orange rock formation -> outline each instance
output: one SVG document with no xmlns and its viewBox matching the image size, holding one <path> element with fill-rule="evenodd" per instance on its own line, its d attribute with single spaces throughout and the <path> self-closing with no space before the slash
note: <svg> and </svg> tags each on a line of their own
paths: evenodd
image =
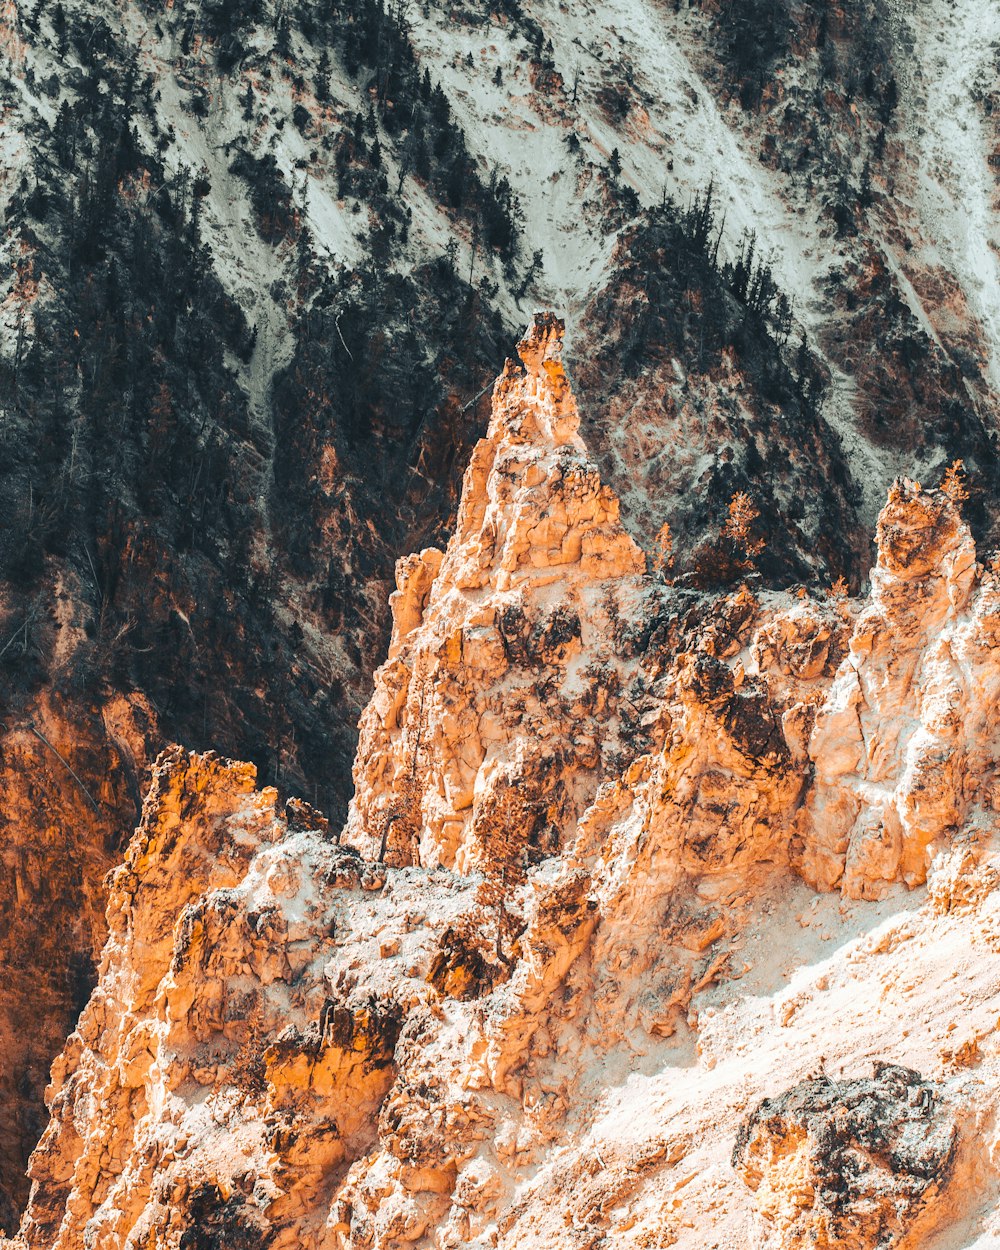
<svg viewBox="0 0 1000 1250">
<path fill-rule="evenodd" d="M 1000 1236 L 997 1036 L 1000 924 L 994 808 L 998 582 L 977 563 L 970 533 L 947 495 L 899 482 L 881 516 L 871 600 L 862 606 L 740 591 L 714 601 L 661 582 L 619 523 L 617 502 L 587 457 L 560 354 L 560 323 L 539 317 L 497 383 L 490 433 L 475 449 L 452 542 L 399 563 L 391 649 L 362 722 L 354 804 L 340 843 L 310 809 L 256 790 L 250 767 L 175 750 L 160 758 L 140 828 L 112 882 L 100 983 L 52 1074 L 49 1125 L 31 1161 L 32 1195 L 17 1244 L 36 1250 L 199 1250 L 204 1248 L 575 1247 L 983 1247 Z"/>
</svg>

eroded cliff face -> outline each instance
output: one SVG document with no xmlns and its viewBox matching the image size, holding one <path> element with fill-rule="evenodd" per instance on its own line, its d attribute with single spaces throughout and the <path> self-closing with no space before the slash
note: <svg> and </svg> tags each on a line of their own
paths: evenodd
<svg viewBox="0 0 1000 1250">
<path fill-rule="evenodd" d="M 809 750 L 817 773 L 805 814 L 804 875 L 825 889 L 842 884 L 846 893 L 873 898 L 901 877 L 911 886 L 923 882 L 935 844 L 964 829 L 988 832 L 995 820 L 994 781 L 998 761 L 994 730 L 1000 684 L 997 649 L 1000 606 L 996 576 L 977 567 L 975 546 L 952 501 L 940 492 L 926 492 L 906 481 L 894 484 L 878 524 L 879 559 L 872 575 L 871 599 L 857 621 L 847 657 L 819 713 Z"/>
<path fill-rule="evenodd" d="M 473 451 L 454 534 L 445 553 L 430 549 L 399 564 L 392 604 L 394 626 L 388 661 L 377 673 L 375 694 L 363 717 L 346 842 L 381 858 L 467 869 L 476 863 L 484 826 L 498 820 L 497 807 L 514 790 L 520 797 L 509 819 L 531 824 L 527 840 L 535 851 L 552 853 L 571 831 L 600 783 L 631 748 L 623 742 L 622 703 L 642 696 L 643 676 L 626 636 L 637 631 L 648 605 L 644 591 L 645 556 L 621 526 L 617 499 L 602 482 L 580 439 L 578 410 L 561 363 L 562 327 L 554 318 L 539 318 L 519 350 L 525 367 L 509 362 L 495 387 L 490 431 Z"/>
<path fill-rule="evenodd" d="M 666 584 L 620 527 L 616 502 L 587 457 L 560 354 L 562 325 L 539 317 L 497 382 L 490 430 L 473 455 L 452 542 L 399 563 L 391 650 L 363 720 L 350 819 L 340 838 L 312 808 L 256 788 L 252 767 L 173 749 L 159 759 L 141 825 L 111 883 L 109 930 L 97 988 L 52 1075 L 49 1125 L 31 1161 L 32 1194 L 17 1244 L 37 1250 L 201 1250 L 210 1247 L 691 1247 L 974 1247 L 1000 1235 L 997 990 L 1000 979 L 1000 898 L 993 807 L 997 577 L 980 563 L 954 497 L 899 481 L 879 519 L 877 564 L 868 602 L 738 590 L 716 598 Z"/>
<path fill-rule="evenodd" d="M 758 564 L 767 585 L 865 581 L 870 532 L 889 483 L 900 473 L 936 481 L 944 458 L 963 457 L 980 490 L 968 509 L 977 537 L 996 535 L 998 346 L 996 13 L 973 0 L 928 0 L 909 13 L 879 0 L 834 8 L 808 0 L 706 0 L 696 5 L 590 0 L 585 7 L 539 0 L 387 8 L 381 1 L 69 0 L 0 6 L 3 160 L 0 181 L 0 703 L 4 764 L 0 947 L 9 979 L 0 989 L 0 1226 L 25 1203 L 24 1166 L 43 1119 L 43 1076 L 91 987 L 94 958 L 104 939 L 102 878 L 136 823 L 135 779 L 169 740 L 257 762 L 262 780 L 302 793 L 342 822 L 360 714 L 388 639 L 387 593 L 399 554 L 445 544 L 469 452 L 489 419 L 484 395 L 530 299 L 567 309 L 588 449 L 641 543 L 670 520 L 678 562 L 702 585 L 733 586 L 732 568 L 712 571 L 713 545 L 733 491 L 753 493 L 770 543 Z M 565 620 L 539 590 L 497 586 L 495 565 L 481 622 L 467 603 L 439 613 L 423 633 L 463 629 L 461 663 L 421 634 L 383 683 L 385 698 L 404 697 L 399 723 L 360 767 L 388 774 L 357 802 L 351 839 L 397 866 L 418 855 L 472 867 L 502 822 L 529 825 L 532 856 L 569 843 L 598 786 L 655 746 L 669 678 L 653 652 L 688 650 L 716 602 L 630 589 L 629 577 L 603 572 L 623 635 L 578 575 L 549 589 L 569 605 Z M 828 836 L 810 832 L 810 874 L 837 877 L 844 842 L 892 861 L 867 889 L 878 894 L 895 873 L 894 814 L 883 837 L 869 790 L 862 829 L 848 794 Z M 123 699 L 147 708 L 144 750 L 132 760 L 105 731 L 106 714 Z M 499 749 L 517 699 L 524 700 L 525 762 Z M 34 722 L 81 777 L 82 789 L 28 727 Z M 449 722 L 440 704 L 447 670 L 459 686 Z M 557 757 L 547 781 L 534 768 L 545 743 Z M 423 746 L 421 698 L 440 741 Z"/>
</svg>

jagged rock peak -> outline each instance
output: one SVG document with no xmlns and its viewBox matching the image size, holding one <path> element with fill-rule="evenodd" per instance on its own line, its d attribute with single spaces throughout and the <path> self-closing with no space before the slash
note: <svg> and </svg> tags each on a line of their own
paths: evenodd
<svg viewBox="0 0 1000 1250">
<path fill-rule="evenodd" d="M 396 651 L 378 674 L 357 763 L 358 794 L 342 846 L 303 803 L 276 812 L 274 790 L 254 792 L 252 768 L 175 751 L 159 760 L 142 824 L 112 885 L 110 934 L 96 991 L 53 1071 L 49 1124 L 30 1167 L 34 1187 L 16 1250 L 199 1250 L 210 1245 L 341 1250 L 547 1249 L 568 1244 L 703 1250 L 706 1239 L 763 1250 L 942 1250 L 935 1233 L 996 1195 L 996 986 L 1000 971 L 1000 854 L 994 837 L 1000 588 L 995 574 L 963 564 L 970 549 L 953 498 L 901 483 L 882 514 L 879 580 L 869 605 L 739 591 L 714 601 L 637 574 L 593 575 L 579 559 L 525 566 L 496 555 L 534 548 L 490 544 L 474 588 L 457 583 L 472 536 L 402 565 Z M 498 421 L 483 453 L 483 513 L 508 526 L 557 502 L 574 519 L 579 507 L 562 483 L 586 457 L 570 444 L 512 442 Z M 896 896 L 899 911 L 817 897 L 789 870 L 798 866 L 823 889 Z M 897 888 L 928 875 L 925 901 Z M 991 1211 L 982 1236 L 1000 1238 L 1000 1213 Z M 873 1078 L 858 1076 L 858 1062 L 878 1058 Z"/>
<path fill-rule="evenodd" d="M 488 436 L 477 444 L 465 475 L 456 528 L 440 570 L 442 585 L 471 590 L 491 582 L 501 592 L 523 577 L 553 581 L 577 564 L 585 575 L 611 577 L 644 571 L 645 556 L 619 523 L 619 501 L 613 490 L 604 484 L 579 435 L 579 413 L 562 361 L 563 323 L 551 313 L 537 314 L 517 349 L 525 366 L 521 368 L 508 359 L 494 389 Z"/>
<path fill-rule="evenodd" d="M 429 549 L 398 562 L 389 660 L 376 674 L 374 695 L 363 716 L 346 840 L 368 854 L 389 852 L 396 862 L 442 863 L 467 867 L 477 862 L 488 823 L 496 828 L 498 794 L 516 789 L 520 819 L 539 851 L 547 839 L 551 850 L 572 828 L 609 766 L 620 767 L 623 745 L 618 731 L 619 699 L 636 673 L 637 663 L 622 653 L 619 623 L 639 614 L 646 557 L 622 527 L 616 494 L 604 484 L 578 433 L 579 415 L 561 359 L 563 323 L 551 314 L 538 314 L 518 347 L 524 368 L 508 361 L 495 387 L 489 432 L 474 450 L 464 481 L 456 528 L 445 553 Z M 580 782 L 581 760 L 589 771 Z"/>
<path fill-rule="evenodd" d="M 913 480 L 901 477 L 890 486 L 887 502 L 879 516 L 876 530 L 877 560 L 873 585 L 877 589 L 893 576 L 907 582 L 931 577 L 958 577 L 975 563 L 975 547 L 968 525 L 964 522 L 954 499 L 943 490 L 926 490 Z"/>
<path fill-rule="evenodd" d="M 932 858 L 961 827 L 986 828 L 993 818 L 992 781 L 997 762 L 991 723 L 996 714 L 998 592 L 996 576 L 977 567 L 974 541 L 954 499 L 943 490 L 923 490 L 913 481 L 894 482 L 877 527 L 878 558 L 869 602 L 856 621 L 849 650 L 818 713 L 808 752 L 815 765 L 815 780 L 802 817 L 805 834 L 804 876 L 821 889 L 839 888 L 852 897 L 880 898 L 900 878 L 912 887 L 925 881 Z"/>
<path fill-rule="evenodd" d="M 524 369 L 508 359 L 495 387 L 490 437 L 496 438 L 502 425 L 511 437 L 526 441 L 548 441 L 557 446 L 570 443 L 582 450 L 584 445 L 578 435 L 579 416 L 575 399 L 562 360 L 565 326 L 563 321 L 551 312 L 537 312 L 517 348 Z"/>
</svg>

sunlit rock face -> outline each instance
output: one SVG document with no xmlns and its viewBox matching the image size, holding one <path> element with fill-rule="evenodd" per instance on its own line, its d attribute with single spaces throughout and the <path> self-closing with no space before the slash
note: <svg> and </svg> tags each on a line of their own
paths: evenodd
<svg viewBox="0 0 1000 1250">
<path fill-rule="evenodd" d="M 966 1250 L 999 1233 L 997 985 L 1000 981 L 1000 858 L 993 823 L 996 578 L 981 567 L 953 497 L 897 482 L 878 523 L 878 562 L 867 602 L 738 588 L 720 596 L 669 585 L 620 527 L 617 502 L 588 459 L 560 352 L 561 324 L 539 316 L 497 382 L 490 430 L 473 455 L 452 541 L 399 563 L 390 652 L 362 721 L 351 817 L 340 833 L 307 804 L 258 788 L 252 766 L 173 748 L 159 758 L 139 829 L 110 881 L 109 932 L 96 989 L 52 1072 L 48 1126 L 31 1161 L 32 1192 L 17 1244 L 35 1250 L 258 1250 L 349 1250 L 680 1246 Z"/>
<path fill-rule="evenodd" d="M 484 865 L 497 830 L 525 828 L 533 869 L 571 846 L 601 788 L 664 745 L 694 688 L 674 689 L 675 657 L 706 651 L 733 671 L 733 709 L 773 706 L 791 762 L 744 777 L 725 738 L 718 778 L 701 743 L 693 783 L 679 754 L 657 767 L 664 783 L 697 791 L 691 843 L 679 817 L 662 846 L 681 846 L 698 899 L 738 894 L 743 870 L 706 871 L 713 838 L 766 875 L 786 856 L 817 885 L 884 896 L 952 845 L 955 899 L 971 893 L 959 869 L 991 822 L 989 804 L 955 790 L 982 771 L 927 720 L 896 763 L 865 757 L 864 777 L 838 773 L 822 785 L 830 815 L 784 827 L 810 789 L 809 739 L 848 625 L 821 595 L 798 604 L 763 595 L 735 636 L 721 620 L 728 607 L 606 572 L 537 594 L 493 574 L 449 623 L 462 629 L 461 659 L 415 637 L 458 506 L 462 472 L 490 417 L 487 391 L 530 301 L 555 300 L 566 312 L 586 450 L 619 496 L 628 532 L 646 544 L 669 519 L 678 566 L 704 574 L 734 490 L 754 494 L 768 545 L 757 564 L 766 586 L 829 585 L 842 573 L 862 593 L 877 510 L 898 473 L 936 482 L 944 459 L 963 456 L 976 496 L 969 510 L 983 563 L 1000 530 L 996 437 L 1000 380 L 1000 109 L 995 82 L 1000 6 L 968 0 L 831 5 L 794 0 L 592 0 L 586 5 L 514 0 L 483 6 L 214 0 L 4 0 L 0 5 L 0 256 L 0 1228 L 14 1228 L 27 1199 L 26 1160 L 44 1127 L 46 1074 L 88 1000 L 105 937 L 103 878 L 123 857 L 156 756 L 170 740 L 257 763 L 261 779 L 307 796 L 340 826 L 350 798 L 357 721 L 387 650 L 392 567 L 408 551 L 394 652 L 382 695 L 403 700 L 396 729 L 373 729 L 349 840 L 386 865 Z M 532 553 L 574 555 L 542 528 Z M 742 573 L 707 570 L 727 589 L 735 602 Z M 560 418 L 523 442 L 565 438 Z M 717 719 L 694 709 L 689 723 L 712 735 Z M 441 984 L 465 985 L 468 970 L 447 965 Z M 755 824 L 724 799 L 731 782 Z"/>
<path fill-rule="evenodd" d="M 644 611 L 645 556 L 620 525 L 618 500 L 603 483 L 579 436 L 579 414 L 561 361 L 563 326 L 554 316 L 538 317 L 518 348 L 522 366 L 509 361 L 495 386 L 488 435 L 476 447 L 465 475 L 456 529 L 444 553 L 432 549 L 398 563 L 390 657 L 376 675 L 376 691 L 363 717 L 346 840 L 368 854 L 387 855 L 392 862 L 471 867 L 477 860 L 479 829 L 506 790 L 519 791 L 519 819 L 531 823 L 530 843 L 542 852 L 558 849 L 601 783 L 636 747 L 623 739 L 622 700 L 641 698 L 641 678 L 628 635 L 637 632 Z"/>
<path fill-rule="evenodd" d="M 941 491 L 925 491 L 906 481 L 895 484 L 877 525 L 878 556 L 869 603 L 858 617 L 848 652 L 818 714 L 808 750 L 817 775 L 804 811 L 802 869 L 807 879 L 824 889 L 837 888 L 854 897 L 880 897 L 896 879 L 913 886 L 925 881 L 932 853 L 963 826 L 988 829 L 995 819 L 993 784 L 997 762 L 995 733 L 1000 677 L 997 648 L 1000 602 L 996 578 L 977 566 L 973 540 L 951 499 Z"/>
<path fill-rule="evenodd" d="M 255 1245 L 283 1231 L 288 1245 L 322 1245 L 329 1206 L 350 1163 L 370 1150 L 378 1137 L 378 1113 L 393 1082 L 404 1017 L 412 1030 L 434 996 L 422 978 L 429 961 L 427 937 L 446 924 L 447 904 L 428 925 L 418 915 L 421 880 L 386 888 L 386 876 L 309 825 L 309 812 L 296 805 L 279 816 L 274 790 L 255 790 L 253 767 L 175 750 L 159 759 L 142 824 L 111 883 L 108 938 L 98 988 L 56 1066 L 48 1096 L 52 1119 L 31 1161 L 32 1198 L 21 1233 L 29 1247 Z M 362 958 L 379 965 L 387 975 L 382 995 L 378 976 L 366 975 L 355 996 L 343 995 L 344 974 Z M 456 881 L 454 911 L 467 890 Z"/>
</svg>

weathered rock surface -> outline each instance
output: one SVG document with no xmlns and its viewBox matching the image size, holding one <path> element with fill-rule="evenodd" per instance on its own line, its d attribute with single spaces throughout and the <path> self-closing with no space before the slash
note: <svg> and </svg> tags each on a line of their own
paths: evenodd
<svg viewBox="0 0 1000 1250">
<path fill-rule="evenodd" d="M 442 910 L 430 924 L 417 914 L 422 873 L 386 886 L 386 875 L 329 841 L 324 831 L 296 829 L 275 812 L 276 792 L 255 790 L 253 767 L 174 751 L 158 760 L 144 820 L 111 884 L 108 939 L 98 988 L 54 1071 L 48 1098 L 53 1118 L 32 1160 L 33 1199 L 21 1233 L 27 1246 L 167 1246 L 263 1244 L 259 1238 L 283 1228 L 283 1245 L 321 1245 L 330 1203 L 350 1162 L 370 1150 L 377 1137 L 378 1114 L 396 1073 L 394 1054 L 405 1014 L 412 1033 L 435 995 L 421 980 Z M 455 882 L 456 904 L 468 887 Z"/>
<path fill-rule="evenodd" d="M 1000 851 L 992 818 L 995 576 L 981 568 L 953 498 L 900 482 L 883 513 L 870 603 L 738 590 L 718 598 L 664 584 L 619 525 L 616 502 L 588 461 L 560 357 L 561 325 L 540 317 L 499 379 L 489 433 L 474 453 L 452 542 L 399 564 L 391 651 L 363 721 L 354 802 L 341 842 L 310 806 L 256 790 L 252 767 L 174 749 L 159 760 L 140 828 L 114 877 L 98 986 L 52 1075 L 49 1125 L 31 1162 L 32 1193 L 18 1243 L 34 1250 L 188 1250 L 219 1246 L 313 1250 L 589 1247 L 915 1247 L 948 1250 L 1000 1234 L 1000 1057 L 996 997 L 1000 976 Z M 895 813 L 900 838 L 881 856 L 859 832 Z"/>
<path fill-rule="evenodd" d="M 748 15 L 740 4 L 503 3 L 475 21 L 470 6 L 323 5 L 306 0 L 14 3 L 0 5 L 4 134 L 0 303 L 0 721 L 3 725 L 0 1040 L 0 1223 L 8 1226 L 27 1196 L 19 1177 L 41 1123 L 43 1076 L 92 984 L 92 961 L 104 939 L 102 878 L 135 825 L 131 770 L 103 729 L 104 711 L 138 692 L 155 711 L 149 758 L 171 739 L 256 761 L 264 779 L 302 792 L 341 820 L 355 744 L 353 728 L 387 637 L 386 586 L 399 553 L 441 544 L 469 448 L 486 423 L 477 395 L 500 361 L 522 298 L 547 292 L 573 310 L 579 378 L 591 389 L 589 445 L 640 534 L 670 519 L 681 559 L 713 540 L 734 489 L 754 493 L 771 541 L 759 565 L 769 582 L 865 577 L 873 513 L 896 472 L 936 477 L 942 455 L 961 456 L 978 477 L 977 536 L 997 532 L 996 407 L 998 364 L 996 9 L 966 0 L 831 6 L 774 0 Z M 651 747 L 649 699 L 626 695 L 640 709 L 582 715 L 601 761 L 574 786 L 563 761 L 547 787 L 513 761 L 507 775 L 529 789 L 538 842 L 571 839 L 596 783 Z M 425 850 L 465 858 L 467 811 L 439 798 L 439 781 L 483 779 L 477 825 L 507 784 L 470 737 L 469 759 L 439 767 L 418 807 Z M 684 212 L 712 180 L 724 260 L 748 256 L 743 225 L 756 229 L 757 276 L 717 272 L 709 260 L 710 213 Z M 418 834 L 397 821 L 386 790 L 362 836 L 400 863 Z M 837 876 L 843 838 L 868 846 L 868 826 L 816 848 L 814 874 Z M 759 102 L 737 108 L 745 52 L 762 59 Z M 524 718 L 545 739 L 566 710 L 554 694 Z M 813 704 L 780 712 L 799 761 Z M 99 813 L 28 726 L 34 721 L 96 797 Z M 849 888 L 883 892 L 890 861 L 881 873 L 845 868 Z M 787 350 L 789 299 L 813 354 Z M 80 643 L 71 666 L 60 663 L 69 634 Z M 491 170 L 500 198 L 472 172 Z"/>
<path fill-rule="evenodd" d="M 954 1121 L 939 1105 L 936 1088 L 910 1069 L 877 1062 L 873 1078 L 838 1082 L 824 1076 L 802 1083 L 784 1095 L 763 1100 L 740 1131 L 732 1162 L 754 1194 L 765 1228 L 764 1244 L 788 1249 L 815 1246 L 846 1250 L 859 1245 L 888 1248 L 900 1244 L 951 1177 L 956 1132 Z"/>
<path fill-rule="evenodd" d="M 376 691 L 363 717 L 346 840 L 369 854 L 389 852 L 393 861 L 468 867 L 476 862 L 482 824 L 494 818 L 499 792 L 518 791 L 518 820 L 530 823 L 529 844 L 538 851 L 553 851 L 572 830 L 599 783 L 636 747 L 623 741 L 621 702 L 642 696 L 632 687 L 639 666 L 622 645 L 623 619 L 640 617 L 645 557 L 620 524 L 617 498 L 603 485 L 582 444 L 576 404 L 561 362 L 562 326 L 553 317 L 538 318 L 518 348 L 524 368 L 508 362 L 496 385 L 489 434 L 476 446 L 465 479 L 456 529 L 444 553 L 431 549 L 399 562 L 392 604 L 394 625 L 388 661 L 376 674 Z"/>
<path fill-rule="evenodd" d="M 818 714 L 809 750 L 817 774 L 804 815 L 803 873 L 822 889 L 839 887 L 854 897 L 876 897 L 901 877 L 910 886 L 924 882 L 933 852 L 964 826 L 987 829 L 995 820 L 994 784 L 999 752 L 993 731 L 1000 694 L 1000 590 L 995 575 L 976 565 L 975 545 L 952 500 L 941 491 L 924 491 L 912 481 L 895 484 L 877 525 L 878 561 L 872 572 L 871 601 L 857 620 L 848 653 Z"/>
</svg>

